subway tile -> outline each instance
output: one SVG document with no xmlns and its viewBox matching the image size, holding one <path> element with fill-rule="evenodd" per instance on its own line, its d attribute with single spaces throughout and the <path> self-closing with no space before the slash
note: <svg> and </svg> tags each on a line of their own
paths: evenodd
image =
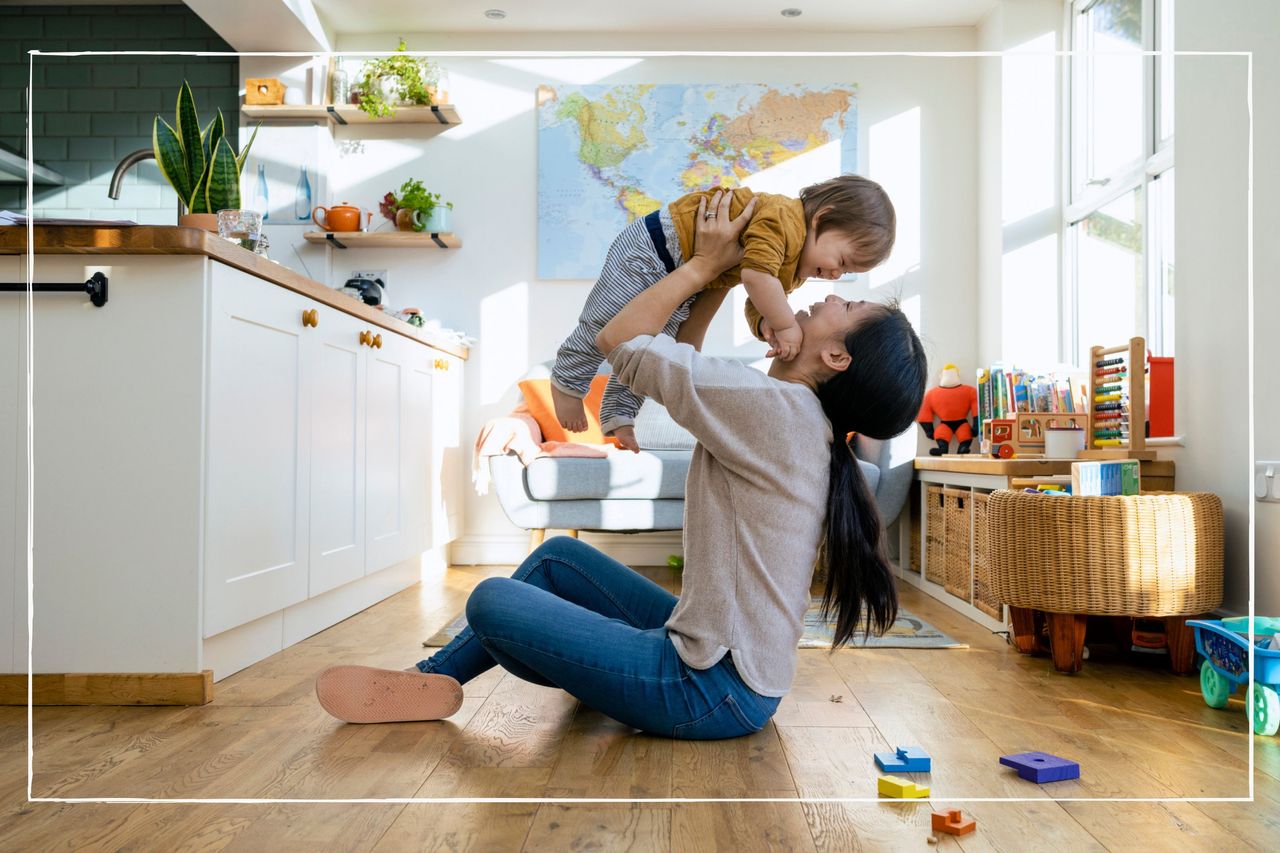
<svg viewBox="0 0 1280 853">
<path fill-rule="evenodd" d="M 68 159 L 90 161 L 114 157 L 114 148 L 112 140 L 102 140 L 86 137 L 84 138 L 73 138 L 68 140 Z"/>
<path fill-rule="evenodd" d="M 0 113 L 0 136 L 5 137 L 20 138 L 25 136 L 26 130 L 26 118 L 25 114 L 19 113 Z"/>
<path fill-rule="evenodd" d="M 138 85 L 142 87 L 168 87 L 173 94 L 171 100 L 176 104 L 176 94 L 181 85 L 184 65 L 179 61 L 168 61 L 170 62 L 150 63 L 140 65 L 138 69 Z"/>
<path fill-rule="evenodd" d="M 92 79 L 91 66 L 86 59 L 77 59 L 65 63 L 52 64 L 44 68 L 45 85 L 49 87 L 75 88 L 88 87 Z"/>
<path fill-rule="evenodd" d="M 0 40 L 0 63 L 16 63 L 20 61 L 25 61 L 25 57 L 20 50 L 18 41 Z"/>
<path fill-rule="evenodd" d="M 92 33 L 93 37 L 118 38 L 133 38 L 138 36 L 140 32 L 140 20 L 137 16 L 108 14 L 93 16 L 92 21 Z"/>
<path fill-rule="evenodd" d="M 166 208 L 138 209 L 136 217 L 138 224 L 149 225 L 172 226 L 176 224 L 177 219 L 176 206 Z"/>
<path fill-rule="evenodd" d="M 22 91 L 18 89 L 4 89 L 0 91 L 0 113 L 15 113 L 23 110 L 23 102 Z"/>
<path fill-rule="evenodd" d="M 41 88 L 37 87 L 34 91 L 34 97 L 33 106 L 36 111 L 44 113 L 51 113 L 66 112 L 68 107 L 68 90 L 45 87 Z"/>
<path fill-rule="evenodd" d="M 119 160 L 111 160 L 93 160 L 90 164 L 90 184 L 108 185 Z M 121 185 L 128 185 L 137 182 L 136 167 L 125 174 Z"/>
<path fill-rule="evenodd" d="M 185 67 L 185 78 L 193 88 L 199 86 L 229 86 L 235 83 L 234 69 L 231 65 L 221 60 L 210 59 L 204 61 L 188 62 Z"/>
<path fill-rule="evenodd" d="M 97 205 L 104 205 L 110 201 L 106 193 L 106 187 L 98 184 L 87 183 L 70 186 L 66 190 L 66 205 L 74 207 L 91 207 Z"/>
<path fill-rule="evenodd" d="M 99 137 L 117 137 L 136 134 L 138 124 L 137 117 L 134 113 L 117 111 L 110 113 L 96 113 L 91 115 L 92 135 Z"/>
<path fill-rule="evenodd" d="M 87 16 L 50 15 L 44 20 L 43 35 L 55 38 L 87 38 L 90 34 L 90 26 L 91 18 Z"/>
<path fill-rule="evenodd" d="M 60 159 L 54 159 L 44 155 L 39 142 L 37 142 L 36 149 L 39 159 L 47 166 L 62 175 L 68 184 L 82 184 L 89 182 L 89 163 L 84 161 Z"/>
<path fill-rule="evenodd" d="M 126 220 L 137 221 L 137 210 L 132 208 L 100 207 L 96 208 L 91 208 L 89 212 L 89 218 L 95 219 L 114 220 Z"/>
<path fill-rule="evenodd" d="M 8 65 L 0 66 L 0 88 L 25 88 L 28 81 L 28 69 L 25 62 L 19 65 Z"/>
<path fill-rule="evenodd" d="M 80 112 L 108 112 L 115 110 L 115 98 L 117 93 L 105 90 L 85 89 L 74 89 L 68 91 L 68 109 Z"/>
<path fill-rule="evenodd" d="M 37 17 L 24 16 L 19 18 L 7 18 L 4 23 L 4 29 L 6 37 L 24 40 L 40 37 L 44 35 L 44 21 L 43 16 Z"/>
<path fill-rule="evenodd" d="M 44 132 L 51 135 L 62 136 L 88 136 L 91 131 L 90 116 L 82 113 L 51 113 L 43 116 L 44 120 Z"/>
<path fill-rule="evenodd" d="M 63 138 L 45 136 L 34 140 L 33 145 L 36 159 L 42 162 L 53 160 L 66 160 L 68 151 L 67 139 Z"/>
<path fill-rule="evenodd" d="M 146 207 L 150 208 L 161 207 L 166 202 L 166 195 L 161 187 L 148 183 L 137 183 L 130 185 L 122 186 L 118 203 L 133 208 L 139 208 Z M 167 197 L 176 200 L 170 192 Z"/>
<path fill-rule="evenodd" d="M 143 89 L 122 89 L 114 93 L 115 109 L 119 111 L 155 113 L 162 109 L 162 91 L 158 89 Z"/>
<path fill-rule="evenodd" d="M 113 64 L 99 63 L 94 66 L 92 75 L 94 87 L 134 87 L 138 85 L 138 69 L 136 64 Z"/>
<path fill-rule="evenodd" d="M 0 185 L 0 209 L 7 210 L 20 210 L 23 205 L 23 202 L 21 190 L 16 186 Z"/>
</svg>

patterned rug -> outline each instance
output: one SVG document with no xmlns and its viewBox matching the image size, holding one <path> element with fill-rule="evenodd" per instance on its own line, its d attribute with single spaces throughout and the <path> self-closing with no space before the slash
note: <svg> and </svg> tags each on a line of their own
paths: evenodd
<svg viewBox="0 0 1280 853">
<path fill-rule="evenodd" d="M 900 608 L 895 623 L 884 636 L 864 639 L 861 634 L 856 634 L 851 646 L 870 648 L 965 649 L 968 645 L 957 641 L 907 610 Z M 798 644 L 799 648 L 830 648 L 835 623 L 822 620 L 820 609 L 821 598 L 813 598 L 805 615 L 805 630 Z M 441 647 L 446 645 L 466 627 L 465 614 L 459 614 L 443 628 L 423 642 L 423 647 Z"/>
</svg>

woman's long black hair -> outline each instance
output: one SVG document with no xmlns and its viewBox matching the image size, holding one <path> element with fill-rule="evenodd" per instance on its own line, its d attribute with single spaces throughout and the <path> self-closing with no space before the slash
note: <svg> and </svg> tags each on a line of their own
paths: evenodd
<svg viewBox="0 0 1280 853">
<path fill-rule="evenodd" d="M 866 633 L 884 634 L 897 616 L 897 595 L 883 541 L 881 520 L 846 436 L 852 432 L 883 440 L 895 437 L 911 426 L 919 413 L 927 381 L 927 361 L 922 344 L 898 305 L 891 303 L 864 320 L 844 337 L 844 345 L 852 360 L 848 368 L 819 386 L 817 394 L 833 429 L 825 538 L 821 558 L 827 570 L 822 611 L 837 614 L 832 649 L 845 644 L 861 626 Z"/>
</svg>

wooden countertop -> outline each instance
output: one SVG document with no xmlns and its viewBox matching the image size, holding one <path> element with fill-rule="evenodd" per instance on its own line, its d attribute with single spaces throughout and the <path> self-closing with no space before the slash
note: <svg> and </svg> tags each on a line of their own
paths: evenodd
<svg viewBox="0 0 1280 853">
<path fill-rule="evenodd" d="M 35 226 L 34 242 L 36 254 L 139 255 L 203 255 L 415 341 L 464 359 L 468 358 L 468 349 L 438 335 L 411 325 L 297 273 L 285 266 L 272 262 L 201 229 L 169 226 L 89 227 L 65 226 Z M 0 227 L 0 255 L 26 254 L 27 235 L 25 226 Z"/>
<path fill-rule="evenodd" d="M 995 459 L 976 454 L 928 456 L 915 457 L 914 470 L 926 470 L 955 473 L 981 474 L 1014 477 L 1030 477 L 1071 473 L 1071 464 L 1075 461 L 1092 461 L 1088 460 L 1054 459 Z M 1175 464 L 1172 460 L 1141 461 L 1140 469 L 1143 476 L 1170 477 L 1174 476 Z"/>
</svg>

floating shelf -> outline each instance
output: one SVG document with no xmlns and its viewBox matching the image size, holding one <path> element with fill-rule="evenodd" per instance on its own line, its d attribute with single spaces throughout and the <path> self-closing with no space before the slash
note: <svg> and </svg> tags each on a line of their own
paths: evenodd
<svg viewBox="0 0 1280 853">
<path fill-rule="evenodd" d="M 409 106 L 395 108 L 395 116 L 380 118 L 372 118 L 354 105 L 287 105 L 242 105 L 241 110 L 245 117 L 266 121 L 295 121 L 330 122 L 336 125 L 365 125 L 414 124 L 444 130 L 461 123 L 456 107 L 451 105 Z"/>
<path fill-rule="evenodd" d="M 434 248 L 460 248 L 462 244 L 459 238 L 452 232 L 421 232 L 387 231 L 385 232 L 304 232 L 304 238 L 308 243 L 328 244 L 340 249 L 353 248 L 409 248 L 413 249 Z"/>
</svg>

